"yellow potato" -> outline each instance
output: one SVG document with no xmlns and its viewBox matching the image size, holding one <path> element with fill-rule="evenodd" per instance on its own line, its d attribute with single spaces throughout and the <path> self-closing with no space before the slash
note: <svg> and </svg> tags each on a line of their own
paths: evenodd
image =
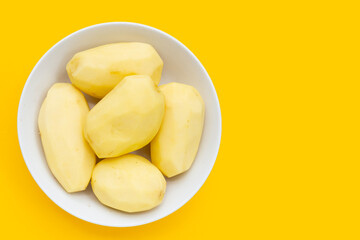
<svg viewBox="0 0 360 240">
<path fill-rule="evenodd" d="M 91 184 L 94 193 L 101 203 L 107 206 L 127 212 L 136 212 L 149 210 L 159 205 L 163 199 L 166 187 L 166 182 L 160 171 L 146 159 L 140 156 L 132 154 L 128 154 L 123 156 L 115 158 L 105 159 L 98 163 L 93 171 Z"/>
<path fill-rule="evenodd" d="M 66 68 L 71 82 L 82 91 L 90 95 L 98 98 L 102 98 L 109 92 L 125 77 L 131 75 L 147 75 L 151 77 L 156 85 L 160 82 L 161 74 L 164 63 L 154 48 L 149 44 L 133 42 L 128 43 L 115 43 L 101 46 L 77 53 L 73 57 L 68 63 Z"/>
<path fill-rule="evenodd" d="M 38 119 L 38 123 L 43 147 L 48 165 L 51 171 L 55 177 L 67 192 L 83 191 L 87 186 L 90 180 L 92 171 L 94 167 L 96 159 L 95 155 L 83 136 L 83 128 L 86 116 L 89 111 L 87 103 L 82 93 L 70 84 L 66 83 L 57 83 L 51 87 L 41 107 Z"/>
<path fill-rule="evenodd" d="M 160 91 L 164 94 L 166 107 L 163 122 L 158 133 L 151 143 L 151 155 L 152 163 L 160 169 L 165 176 L 171 177 L 179 174 L 189 169 L 193 162 L 196 156 L 202 134 L 204 119 L 204 113 L 205 109 L 203 100 L 197 90 L 191 86 L 178 83 L 169 83 L 159 87 Z"/>
<path fill-rule="evenodd" d="M 160 127 L 163 118 L 165 107 L 164 97 L 149 76 L 141 75 L 134 75 L 125 78 L 90 111 L 87 117 L 84 131 L 85 137 L 99 158 L 116 157 L 136 150 L 148 144 L 154 138 Z"/>
</svg>

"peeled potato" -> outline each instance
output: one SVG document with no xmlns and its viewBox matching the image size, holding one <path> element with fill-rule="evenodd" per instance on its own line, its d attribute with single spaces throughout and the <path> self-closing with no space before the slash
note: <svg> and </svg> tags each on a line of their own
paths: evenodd
<svg viewBox="0 0 360 240">
<path fill-rule="evenodd" d="M 73 57 L 68 63 L 66 68 L 71 82 L 82 91 L 94 97 L 101 98 L 105 96 L 109 92 L 125 77 L 131 75 L 146 75 L 150 76 L 156 85 L 160 82 L 161 74 L 164 63 L 154 48 L 149 44 L 134 42 L 129 42 L 127 43 L 115 43 L 101 46 L 77 53 Z"/>
<path fill-rule="evenodd" d="M 127 212 L 137 212 L 152 209 L 161 203 L 166 189 L 166 182 L 160 171 L 146 159 L 140 156 L 132 154 L 129 154 L 116 158 L 105 159 L 98 163 L 95 168 L 92 175 L 92 188 L 94 193 L 101 203 L 107 206 Z"/>
<path fill-rule="evenodd" d="M 51 171 L 55 177 L 67 192 L 83 191 L 87 186 L 90 180 L 92 171 L 94 167 L 96 159 L 95 155 L 83 136 L 83 128 L 86 116 L 89 111 L 87 103 L 82 93 L 70 84 L 64 83 L 57 83 L 51 87 L 41 107 L 38 119 L 38 123 L 43 147 L 48 165 Z"/>
<path fill-rule="evenodd" d="M 134 75 L 125 78 L 89 112 L 86 121 L 84 131 L 85 137 L 99 158 L 116 157 L 136 150 L 148 144 L 154 138 L 160 127 L 163 118 L 165 107 L 164 97 L 150 77 L 143 75 Z"/>
<path fill-rule="evenodd" d="M 151 155 L 152 163 L 158 167 L 166 177 L 171 177 L 179 174 L 189 169 L 195 159 L 201 138 L 204 121 L 204 113 L 205 109 L 203 100 L 197 90 L 191 86 L 178 83 L 169 83 L 159 87 L 160 91 L 164 94 L 166 107 L 163 122 L 158 133 L 151 143 Z"/>
</svg>

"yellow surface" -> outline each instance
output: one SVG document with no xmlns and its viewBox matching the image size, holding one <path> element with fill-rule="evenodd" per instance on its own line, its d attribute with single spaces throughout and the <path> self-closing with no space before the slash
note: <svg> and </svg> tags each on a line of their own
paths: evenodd
<svg viewBox="0 0 360 240">
<path fill-rule="evenodd" d="M 360 120 L 359 7 L 356 2 L 334 1 L 245 1 L 241 4 L 234 1 L 166 1 L 63 1 L 58 2 L 46 1 L 4 1 L 1 6 L 0 23 L 2 33 L 0 38 L 1 58 L 1 144 L 2 162 L 0 170 L 0 206 L 1 218 L 0 223 L 2 239 L 172 239 L 322 239 L 360 239 L 360 203 L 359 191 L 360 175 Z M 223 119 L 223 135 L 218 159 L 210 176 L 196 196 L 182 208 L 166 218 L 144 226 L 122 229 L 111 228 L 94 225 L 75 218 L 56 206 L 37 186 L 26 167 L 19 149 L 16 131 L 17 106 L 23 86 L 34 65 L 49 48 L 68 34 L 87 26 L 107 21 L 133 21 L 153 26 L 171 34 L 190 48 L 208 70 L 219 95 Z"/>
</svg>

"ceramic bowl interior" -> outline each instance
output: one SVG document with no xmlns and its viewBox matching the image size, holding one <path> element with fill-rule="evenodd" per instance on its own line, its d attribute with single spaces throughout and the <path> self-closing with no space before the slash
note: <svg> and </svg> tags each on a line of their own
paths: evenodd
<svg viewBox="0 0 360 240">
<path fill-rule="evenodd" d="M 18 135 L 22 153 L 27 166 L 36 182 L 49 198 L 66 211 L 75 216 L 86 221 L 101 225 L 118 227 L 137 226 L 158 220 L 177 210 L 189 200 L 201 187 L 210 173 L 216 159 L 219 147 L 221 135 L 221 117 L 218 99 L 212 82 L 206 71 L 199 61 L 186 47 L 173 37 L 159 30 L 144 25 L 132 23 L 119 23 L 105 23 L 85 28 L 70 35 L 59 42 L 48 51 L 39 61 L 29 76 L 22 93 L 18 111 Z M 39 110 L 49 88 L 56 82 L 69 82 L 65 67 L 67 63 L 75 53 L 104 44 L 119 42 L 130 42 L 132 41 L 149 43 L 157 50 L 164 62 L 164 67 L 160 85 L 174 81 L 194 86 L 200 93 L 206 105 L 205 122 L 201 143 L 195 160 L 190 170 L 185 173 L 173 178 L 167 179 L 167 190 L 163 201 L 161 205 L 149 211 L 133 214 L 129 214 L 106 207 L 99 202 L 94 195 L 89 184 L 86 191 L 71 194 L 66 193 L 51 173 L 47 165 L 42 148 L 37 122 Z M 149 147 L 136 151 L 149 159 Z M 96 104 L 96 99 L 87 96 L 90 107 Z"/>
</svg>

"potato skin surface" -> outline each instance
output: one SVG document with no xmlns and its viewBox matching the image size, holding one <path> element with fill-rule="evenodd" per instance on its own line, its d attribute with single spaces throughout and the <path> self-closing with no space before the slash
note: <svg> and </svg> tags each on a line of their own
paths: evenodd
<svg viewBox="0 0 360 240">
<path fill-rule="evenodd" d="M 134 151 L 143 147 L 149 143 L 154 138 L 160 127 L 164 115 L 165 105 L 164 97 L 150 77 L 143 75 L 134 75 L 125 78 L 91 110 L 87 116 L 84 131 L 85 137 L 99 158 L 103 158 L 116 157 Z"/>
<path fill-rule="evenodd" d="M 201 97 L 197 90 L 193 87 L 188 85 L 177 83 L 169 83 L 159 87 L 160 91 L 165 95 L 165 114 L 162 124 L 158 133 L 151 143 L 151 155 L 152 163 L 160 169 L 165 176 L 170 177 L 177 175 L 188 170 L 191 166 L 196 156 L 200 142 L 202 134 L 204 122 L 205 106 Z"/>
<path fill-rule="evenodd" d="M 157 206 L 162 202 L 166 188 L 166 180 L 158 169 L 146 159 L 140 156 L 132 154 L 128 154 L 120 157 L 105 159 L 99 162 L 94 169 L 91 182 L 93 191 L 100 202 L 109 207 L 126 212 L 139 212 L 151 209 Z"/>
<path fill-rule="evenodd" d="M 116 43 L 104 45 L 77 53 L 73 57 L 68 63 L 66 67 L 68 75 L 71 81 L 77 88 L 90 95 L 97 98 L 102 98 L 108 93 L 125 77 L 131 75 L 147 75 L 151 77 L 156 85 L 159 84 L 163 66 L 163 62 L 156 50 L 150 44 L 135 42 L 125 42 L 123 43 Z"/>
<path fill-rule="evenodd" d="M 49 90 L 40 110 L 38 120 L 38 126 L 40 131 L 42 144 L 48 165 L 52 173 L 58 181 L 67 192 L 75 192 L 84 190 L 87 186 L 90 180 L 92 171 L 95 165 L 96 158 L 94 153 L 86 141 L 83 135 L 83 129 L 86 116 L 89 111 L 88 105 L 82 93 L 69 83 L 56 83 Z"/>
</svg>

